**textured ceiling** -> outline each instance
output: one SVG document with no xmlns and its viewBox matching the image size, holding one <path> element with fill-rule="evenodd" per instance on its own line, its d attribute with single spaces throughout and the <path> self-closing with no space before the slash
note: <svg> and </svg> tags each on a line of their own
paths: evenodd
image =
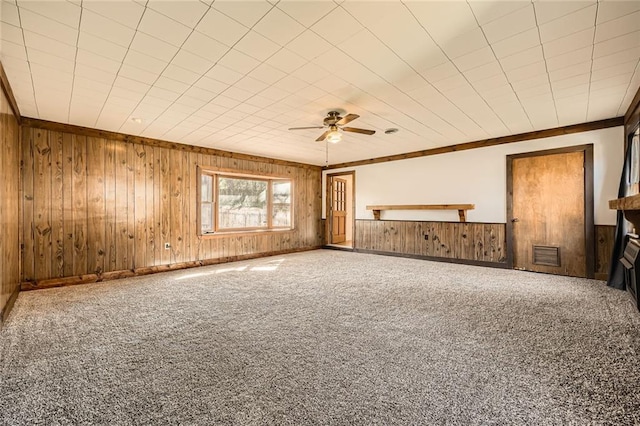
<svg viewBox="0 0 640 426">
<path fill-rule="evenodd" d="M 320 125 L 327 111 L 337 109 L 362 116 L 348 125 L 377 130 L 374 136 L 346 133 L 341 143 L 329 145 L 329 163 L 351 161 L 584 122 L 623 115 L 640 85 L 640 1 L 387 1 L 42 1 L 2 0 L 1 58 L 20 109 L 25 116 L 220 149 L 324 165 L 326 143 L 313 141 L 323 130 L 287 131 L 288 127 Z M 401 131 L 389 136 L 383 130 L 394 127 Z"/>
</svg>

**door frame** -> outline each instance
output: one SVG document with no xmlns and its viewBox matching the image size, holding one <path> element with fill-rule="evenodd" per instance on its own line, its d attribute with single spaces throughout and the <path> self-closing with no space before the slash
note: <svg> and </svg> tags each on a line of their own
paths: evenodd
<svg viewBox="0 0 640 426">
<path fill-rule="evenodd" d="M 507 255 L 507 265 L 512 270 L 514 266 L 513 225 L 513 160 L 520 158 L 533 157 L 557 154 L 577 152 L 584 152 L 584 200 L 585 238 L 586 278 L 595 278 L 595 234 L 594 211 L 593 143 L 573 146 L 508 155 L 506 158 L 507 197 L 506 202 L 507 212 L 506 233 Z"/>
<path fill-rule="evenodd" d="M 352 248 L 355 249 L 356 234 L 355 217 L 355 193 L 356 183 L 355 170 L 349 171 L 330 173 L 326 174 L 325 203 L 326 207 L 325 211 L 326 215 L 325 226 L 325 245 L 330 244 L 331 228 L 331 223 L 332 219 L 331 214 L 332 210 L 331 206 L 332 196 L 332 177 L 351 176 L 351 199 L 352 207 L 350 212 L 346 212 L 351 216 L 352 238 Z"/>
</svg>

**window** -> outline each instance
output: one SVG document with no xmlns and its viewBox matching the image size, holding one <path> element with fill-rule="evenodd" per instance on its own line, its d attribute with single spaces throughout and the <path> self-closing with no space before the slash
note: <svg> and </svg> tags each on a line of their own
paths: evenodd
<svg viewBox="0 0 640 426">
<path fill-rule="evenodd" d="M 260 176 L 241 175 L 213 172 L 200 170 L 200 235 L 212 234 L 217 232 L 254 231 L 292 228 L 292 180 Z"/>
</svg>

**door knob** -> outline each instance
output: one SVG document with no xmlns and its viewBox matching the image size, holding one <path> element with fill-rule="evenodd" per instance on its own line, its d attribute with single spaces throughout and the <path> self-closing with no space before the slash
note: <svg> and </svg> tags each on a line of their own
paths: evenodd
<svg viewBox="0 0 640 426">
<path fill-rule="evenodd" d="M 519 219 L 518 218 L 514 218 L 510 221 L 514 223 L 519 221 Z"/>
</svg>

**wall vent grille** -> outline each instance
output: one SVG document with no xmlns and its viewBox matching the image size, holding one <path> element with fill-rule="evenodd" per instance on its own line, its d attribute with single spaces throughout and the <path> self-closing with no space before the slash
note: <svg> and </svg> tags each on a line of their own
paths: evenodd
<svg viewBox="0 0 640 426">
<path fill-rule="evenodd" d="M 560 247 L 550 246 L 533 245 L 533 264 L 551 266 L 561 266 L 560 257 Z"/>
</svg>

